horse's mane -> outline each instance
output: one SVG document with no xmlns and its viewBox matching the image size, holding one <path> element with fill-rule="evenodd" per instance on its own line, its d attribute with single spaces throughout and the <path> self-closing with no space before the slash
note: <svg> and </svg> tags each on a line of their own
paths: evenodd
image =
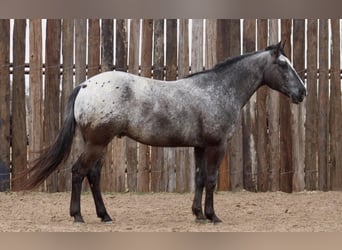
<svg viewBox="0 0 342 250">
<path fill-rule="evenodd" d="M 223 61 L 216 64 L 213 68 L 209 69 L 208 69 L 191 74 L 190 74 L 184 78 L 190 78 L 194 76 L 210 72 L 219 72 L 224 69 L 230 65 L 235 63 L 245 58 L 255 54 L 260 53 L 260 51 L 256 51 L 256 52 L 247 53 L 242 55 L 237 56 L 228 58 Z"/>
<path fill-rule="evenodd" d="M 190 74 L 184 78 L 190 78 L 194 76 L 210 72 L 219 72 L 224 69 L 228 67 L 228 66 L 237 62 L 243 59 L 252 55 L 258 54 L 259 53 L 263 51 L 261 50 L 262 51 L 258 51 L 252 52 L 237 56 L 228 58 L 223 61 L 216 64 L 213 68 Z M 278 45 L 271 45 L 265 48 L 267 49 L 263 50 L 266 51 L 277 49 Z M 280 47 L 280 51 L 285 57 L 286 55 L 283 48 L 283 47 Z"/>
</svg>

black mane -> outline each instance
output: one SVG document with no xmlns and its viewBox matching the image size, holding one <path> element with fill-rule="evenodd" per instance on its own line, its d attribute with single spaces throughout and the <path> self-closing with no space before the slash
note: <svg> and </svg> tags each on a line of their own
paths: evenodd
<svg viewBox="0 0 342 250">
<path fill-rule="evenodd" d="M 223 61 L 216 64 L 213 68 L 209 69 L 208 69 L 191 74 L 190 74 L 184 78 L 189 78 L 194 76 L 210 72 L 219 72 L 226 68 L 226 67 L 239 61 L 245 58 L 260 52 L 261 51 L 257 51 L 255 52 L 248 53 L 241 55 L 237 56 L 228 58 Z"/>
</svg>

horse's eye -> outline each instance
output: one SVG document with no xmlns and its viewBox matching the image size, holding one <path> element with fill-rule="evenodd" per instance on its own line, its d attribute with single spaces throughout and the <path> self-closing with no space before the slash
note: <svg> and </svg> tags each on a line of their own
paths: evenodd
<svg viewBox="0 0 342 250">
<path fill-rule="evenodd" d="M 281 67 L 286 69 L 288 66 L 287 62 L 285 61 L 279 60 L 278 63 L 279 67 L 280 65 Z"/>
</svg>

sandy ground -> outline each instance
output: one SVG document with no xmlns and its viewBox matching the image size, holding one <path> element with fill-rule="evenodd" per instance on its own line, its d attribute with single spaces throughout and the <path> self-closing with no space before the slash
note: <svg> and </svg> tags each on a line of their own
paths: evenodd
<svg viewBox="0 0 342 250">
<path fill-rule="evenodd" d="M 252 193 L 243 191 L 234 193 L 230 192 L 218 192 L 215 196 L 215 205 L 216 213 L 224 222 L 217 225 L 210 223 L 196 223 L 190 209 L 192 204 L 193 194 L 189 193 L 182 194 L 170 193 L 141 194 L 137 193 L 114 193 L 104 194 L 104 198 L 107 209 L 114 221 L 111 225 L 102 224 L 96 216 L 93 200 L 90 193 L 82 194 L 82 213 L 86 224 L 74 224 L 68 213 L 69 207 L 70 193 L 55 193 L 51 194 L 34 192 L 18 193 L 0 193 L 0 231 L 36 231 L 61 232 L 80 231 L 100 232 L 117 231 L 150 232 L 165 231 L 169 232 L 188 231 L 194 232 L 201 231 L 209 232 L 214 231 L 243 231 L 280 231 L 285 232 L 290 231 L 294 232 L 299 231 L 337 231 L 342 232 L 342 192 L 305 192 L 289 194 L 280 192 L 270 193 Z"/>
</svg>

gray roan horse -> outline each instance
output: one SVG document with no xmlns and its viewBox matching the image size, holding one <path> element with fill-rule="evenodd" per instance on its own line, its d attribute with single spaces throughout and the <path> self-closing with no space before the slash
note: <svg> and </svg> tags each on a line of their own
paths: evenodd
<svg viewBox="0 0 342 250">
<path fill-rule="evenodd" d="M 183 146 L 194 147 L 196 168 L 195 175 L 195 193 L 192 207 L 192 211 L 198 221 L 210 220 L 213 224 L 221 221 L 215 214 L 213 202 L 213 194 L 216 184 L 219 166 L 227 147 L 227 141 L 232 137 L 241 109 L 260 86 L 266 85 L 290 97 L 293 103 L 300 103 L 306 94 L 306 88 L 283 52 L 284 43 L 280 42 L 261 51 L 246 54 L 228 59 L 211 69 L 190 75 L 186 78 L 167 82 L 150 79 L 123 72 L 103 72 L 87 80 L 75 88 L 69 98 L 65 112 L 65 118 L 60 132 L 54 143 L 43 151 L 26 173 L 30 176 L 23 185 L 23 189 L 31 189 L 45 180 L 69 155 L 75 130 L 78 126 L 82 134 L 85 144 L 83 152 L 72 168 L 72 188 L 70 214 L 76 222 L 84 222 L 80 210 L 80 198 L 82 182 L 87 176 L 94 198 L 97 215 L 104 223 L 112 221 L 105 208 L 99 186 L 101 169 L 107 144 L 116 136 L 127 136 L 147 145 L 172 147 Z M 202 195 L 205 187 L 205 198 L 204 213 L 202 207 Z"/>
</svg>

